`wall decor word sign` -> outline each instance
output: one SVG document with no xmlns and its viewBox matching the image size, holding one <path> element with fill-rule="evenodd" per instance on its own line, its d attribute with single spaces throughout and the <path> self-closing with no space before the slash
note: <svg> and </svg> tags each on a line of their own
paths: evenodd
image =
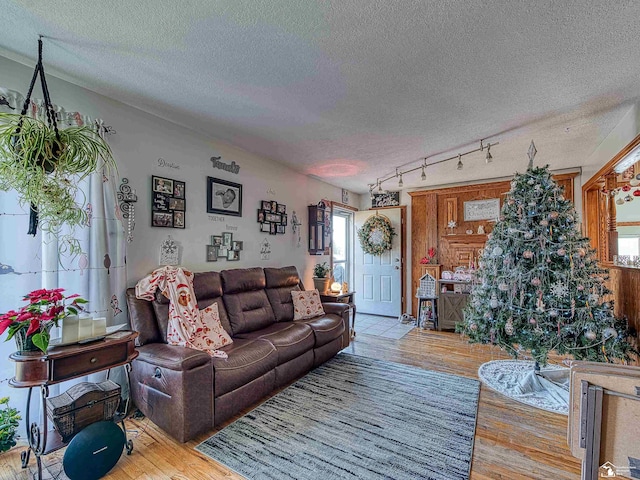
<svg viewBox="0 0 640 480">
<path fill-rule="evenodd" d="M 233 161 L 229 164 L 220 161 L 221 156 L 216 157 L 212 156 L 210 159 L 212 163 L 213 168 L 217 168 L 235 174 L 239 174 L 240 166 Z"/>
<path fill-rule="evenodd" d="M 207 213 L 215 213 L 242 217 L 242 185 L 224 180 L 211 177 L 207 177 Z"/>
<path fill-rule="evenodd" d="M 206 246 L 206 261 L 209 262 L 216 261 L 219 259 L 225 259 L 229 261 L 238 261 L 240 258 L 240 253 L 243 249 L 243 241 L 233 240 L 233 236 L 232 232 L 224 232 L 220 235 L 211 235 L 210 244 Z"/>
<path fill-rule="evenodd" d="M 400 192 L 391 192 L 377 193 L 373 194 L 372 203 L 372 208 L 392 206 L 400 206 Z"/>
<path fill-rule="evenodd" d="M 464 202 L 464 221 L 489 220 L 495 220 L 499 218 L 500 212 L 500 201 L 499 197 L 494 199 L 472 201 L 468 201 Z"/>
<path fill-rule="evenodd" d="M 186 216 L 185 182 L 156 176 L 152 176 L 152 211 L 151 226 L 156 227 L 185 228 Z"/>
<path fill-rule="evenodd" d="M 277 201 L 262 200 L 259 208 L 257 211 L 257 220 L 260 225 L 260 231 L 266 233 L 275 235 L 278 234 L 284 234 L 286 231 L 286 227 L 288 224 L 288 216 L 286 212 L 286 205 L 275 202 Z"/>
</svg>

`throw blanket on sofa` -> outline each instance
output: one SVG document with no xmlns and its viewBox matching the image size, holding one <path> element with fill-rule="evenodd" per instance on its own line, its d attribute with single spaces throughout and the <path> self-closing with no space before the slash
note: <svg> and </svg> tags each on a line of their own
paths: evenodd
<svg viewBox="0 0 640 480">
<path fill-rule="evenodd" d="M 188 347 L 204 351 L 212 356 L 220 358 L 227 358 L 226 352 L 217 349 L 222 346 L 232 343 L 232 340 L 220 323 L 217 303 L 201 311 L 199 310 L 193 288 L 193 273 L 180 267 L 166 266 L 155 270 L 149 275 L 140 280 L 135 286 L 136 298 L 153 301 L 156 289 L 160 289 L 161 293 L 169 299 L 169 309 L 167 335 L 167 342 L 171 345 L 176 345 Z"/>
</svg>

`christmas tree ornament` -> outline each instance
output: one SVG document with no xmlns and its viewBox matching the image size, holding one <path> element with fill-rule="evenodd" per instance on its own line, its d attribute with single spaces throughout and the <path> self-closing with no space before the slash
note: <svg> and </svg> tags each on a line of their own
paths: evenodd
<svg viewBox="0 0 640 480">
<path fill-rule="evenodd" d="M 500 246 L 496 246 L 492 251 L 493 256 L 500 256 L 503 254 L 503 250 Z"/>
<path fill-rule="evenodd" d="M 506 334 L 510 336 L 514 334 L 513 318 L 512 320 L 511 316 L 507 321 L 504 329 Z"/>
<path fill-rule="evenodd" d="M 562 298 L 568 295 L 569 293 L 569 286 L 561 281 L 558 281 L 552 285 L 550 291 L 552 295 L 558 298 Z"/>
<path fill-rule="evenodd" d="M 629 182 L 629 184 L 633 187 L 639 186 L 640 185 L 640 181 L 639 179 L 634 177 Z"/>
<path fill-rule="evenodd" d="M 530 283 L 534 286 L 538 286 L 542 283 L 540 278 L 536 277 L 532 278 Z"/>
<path fill-rule="evenodd" d="M 559 241 L 562 242 L 566 241 L 566 239 L 567 239 L 565 235 L 560 235 L 558 238 Z"/>
<path fill-rule="evenodd" d="M 558 315 L 558 311 L 555 309 L 551 309 L 548 311 L 548 315 L 551 317 L 557 317 Z"/>
<path fill-rule="evenodd" d="M 539 225 L 543 226 L 547 226 L 548 225 L 548 221 L 546 219 L 542 219 L 539 223 Z"/>
<path fill-rule="evenodd" d="M 527 259 L 531 259 L 534 257 L 534 253 L 530 250 L 525 250 L 522 255 L 523 257 Z"/>
<path fill-rule="evenodd" d="M 635 190 L 633 192 L 633 196 L 637 197 L 640 196 L 640 189 Z"/>
<path fill-rule="evenodd" d="M 562 247 L 557 250 L 557 255 L 559 256 L 563 256 L 567 253 L 566 252 L 565 248 Z"/>
<path fill-rule="evenodd" d="M 623 198 L 619 198 L 616 200 L 616 204 L 619 205 L 623 205 L 625 202 Z"/>
<path fill-rule="evenodd" d="M 622 191 L 625 192 L 627 192 L 631 190 L 631 186 L 627 184 L 622 187 Z"/>
<path fill-rule="evenodd" d="M 529 322 L 530 324 L 535 325 L 537 322 L 535 318 L 529 318 Z"/>
<path fill-rule="evenodd" d="M 506 283 L 503 282 L 498 285 L 498 289 L 501 291 L 506 291 L 510 288 L 509 287 Z"/>
<path fill-rule="evenodd" d="M 614 328 L 610 327 L 608 327 L 603 330 L 603 338 L 605 339 L 614 338 L 617 336 L 617 332 Z"/>
<path fill-rule="evenodd" d="M 585 336 L 587 339 L 592 341 L 596 339 L 597 338 L 597 334 L 594 331 L 590 330 L 586 332 L 585 331 Z"/>
<path fill-rule="evenodd" d="M 525 239 L 532 239 L 534 235 L 533 232 L 529 231 L 530 232 L 526 232 L 524 236 Z"/>
<path fill-rule="evenodd" d="M 496 308 L 498 307 L 499 303 L 496 294 L 492 294 L 490 301 L 490 307 L 495 309 Z"/>
<path fill-rule="evenodd" d="M 556 211 L 552 211 L 551 213 L 550 211 L 549 218 L 552 219 L 557 219 L 559 215 L 560 214 Z"/>
<path fill-rule="evenodd" d="M 630 195 L 626 195 L 624 198 L 625 203 L 626 202 L 630 202 L 633 201 L 633 197 Z"/>
<path fill-rule="evenodd" d="M 583 291 L 585 287 L 583 287 L 585 286 L 580 284 L 578 285 L 577 285 L 576 289 L 579 291 Z"/>
</svg>

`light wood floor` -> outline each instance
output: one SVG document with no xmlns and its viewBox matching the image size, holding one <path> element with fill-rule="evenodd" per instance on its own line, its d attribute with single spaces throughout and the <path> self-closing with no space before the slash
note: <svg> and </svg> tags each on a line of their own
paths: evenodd
<svg viewBox="0 0 640 480">
<path fill-rule="evenodd" d="M 566 442 L 567 417 L 535 409 L 511 400 L 482 386 L 478 414 L 471 477 L 476 480 L 493 479 L 515 480 L 520 479 L 577 479 L 580 475 L 580 462 L 570 454 Z M 144 420 L 127 420 L 127 427 L 134 442 L 134 450 L 131 456 L 123 455 L 119 462 L 106 478 L 114 480 L 149 479 L 223 479 L 234 480 L 242 478 L 194 450 L 195 445 L 208 438 L 209 434 L 185 444 L 175 442 L 145 418 Z M 396 340 L 362 334 L 345 351 L 353 353 L 398 362 L 453 374 L 476 378 L 479 365 L 490 360 L 508 357 L 499 350 L 487 346 L 469 345 L 454 333 L 423 331 L 415 329 L 400 340 Z M 0 457 L 0 479 L 30 479 L 29 473 L 20 467 L 20 449 L 15 448 Z M 47 469 L 45 478 L 67 479 L 61 471 L 61 452 L 44 458 Z M 32 471 L 35 462 L 32 458 L 30 466 Z"/>
</svg>

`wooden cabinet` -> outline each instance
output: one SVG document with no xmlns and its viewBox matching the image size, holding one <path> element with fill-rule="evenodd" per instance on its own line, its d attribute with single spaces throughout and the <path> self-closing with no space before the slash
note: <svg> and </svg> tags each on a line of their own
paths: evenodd
<svg viewBox="0 0 640 480">
<path fill-rule="evenodd" d="M 455 329 L 455 324 L 463 321 L 463 311 L 469 300 L 468 286 L 469 288 L 471 283 L 451 280 L 441 280 L 438 281 L 438 330 L 444 330 Z"/>
<path fill-rule="evenodd" d="M 308 208 L 308 235 L 309 245 L 308 252 L 312 255 L 323 255 L 325 252 L 325 209 L 319 206 L 311 205 Z"/>
</svg>

